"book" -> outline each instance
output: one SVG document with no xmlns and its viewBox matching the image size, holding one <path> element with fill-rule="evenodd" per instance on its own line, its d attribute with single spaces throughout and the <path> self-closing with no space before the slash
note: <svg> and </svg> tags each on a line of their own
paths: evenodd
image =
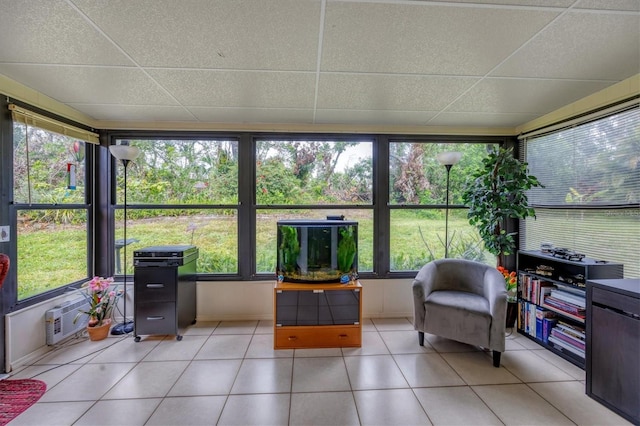
<svg viewBox="0 0 640 426">
<path fill-rule="evenodd" d="M 565 284 L 556 282 L 555 284 L 557 288 L 563 291 L 574 294 L 578 296 L 585 297 L 585 292 L 584 288 L 579 288 L 569 284 Z"/>
<path fill-rule="evenodd" d="M 557 328 L 563 331 L 564 333 L 582 341 L 585 341 L 586 336 L 585 329 L 582 327 L 574 326 L 566 323 L 562 321 L 558 321 Z"/>
<path fill-rule="evenodd" d="M 544 300 L 543 306 L 548 305 L 562 311 L 573 315 L 579 317 L 584 321 L 586 309 L 558 299 L 552 296 L 547 296 Z"/>
<path fill-rule="evenodd" d="M 553 346 L 558 348 L 562 350 L 565 350 L 579 356 L 583 358 L 585 357 L 585 353 L 584 351 L 570 345 L 557 338 L 552 335 L 550 337 L 549 335 L 549 340 L 553 345 Z"/>
<path fill-rule="evenodd" d="M 563 291 L 555 289 L 556 290 L 551 290 L 550 295 L 555 298 L 577 306 L 584 308 L 586 307 L 586 302 L 584 296 L 581 296 Z"/>
<path fill-rule="evenodd" d="M 552 331 L 552 336 L 555 337 L 572 346 L 583 351 L 585 350 L 585 342 L 581 340 L 564 333 L 562 330 L 556 327 Z"/>
<path fill-rule="evenodd" d="M 576 320 L 574 321 L 585 322 L 585 315 L 578 316 L 557 308 L 545 302 L 542 306 L 543 307 L 550 310 L 554 311 L 561 315 Z"/>
<path fill-rule="evenodd" d="M 537 307 L 535 312 L 536 320 L 536 330 L 535 337 L 540 340 L 543 340 L 543 322 L 544 318 L 552 317 L 556 315 L 554 312 L 544 309 L 541 307 Z"/>
<path fill-rule="evenodd" d="M 541 341 L 542 339 L 543 343 L 548 344 L 548 339 L 551 334 L 552 329 L 557 325 L 558 319 L 554 317 L 547 317 L 542 319 L 542 336 Z"/>
<path fill-rule="evenodd" d="M 528 310 L 528 334 L 533 337 L 537 336 L 536 335 L 536 310 L 537 306 L 533 303 L 529 303 Z"/>
<path fill-rule="evenodd" d="M 550 283 L 546 283 L 550 285 L 543 285 L 540 289 L 540 291 L 538 295 L 536 303 L 539 305 L 542 305 L 544 301 L 544 298 L 550 295 L 552 290 L 556 288 Z"/>
<path fill-rule="evenodd" d="M 526 287 L 526 281 L 531 277 L 527 274 L 520 272 L 519 275 L 518 282 L 517 287 L 518 285 L 517 291 L 520 296 L 521 299 L 525 299 Z"/>
</svg>

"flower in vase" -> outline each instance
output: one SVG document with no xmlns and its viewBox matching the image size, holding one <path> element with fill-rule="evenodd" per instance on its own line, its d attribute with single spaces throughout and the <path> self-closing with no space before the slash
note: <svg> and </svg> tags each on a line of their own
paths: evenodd
<svg viewBox="0 0 640 426">
<path fill-rule="evenodd" d="M 106 278 L 95 276 L 93 279 L 83 284 L 82 289 L 84 290 L 82 294 L 86 297 L 90 305 L 88 310 L 80 310 L 74 319 L 74 323 L 82 314 L 90 316 L 88 327 L 95 327 L 103 325 L 104 321 L 111 317 L 113 310 L 122 293 L 111 288 L 114 281 L 112 277 Z"/>
<path fill-rule="evenodd" d="M 515 271 L 509 271 L 505 268 L 501 266 L 498 266 L 497 269 L 503 276 L 505 280 L 505 287 L 507 291 L 508 295 L 508 302 L 515 302 L 516 300 L 517 279 L 517 275 Z"/>
</svg>

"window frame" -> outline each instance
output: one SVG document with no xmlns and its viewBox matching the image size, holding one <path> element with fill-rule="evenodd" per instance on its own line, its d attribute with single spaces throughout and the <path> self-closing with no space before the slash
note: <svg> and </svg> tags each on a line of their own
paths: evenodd
<svg viewBox="0 0 640 426">
<path fill-rule="evenodd" d="M 116 144 L 120 140 L 177 140 L 181 141 L 224 140 L 235 140 L 238 144 L 238 171 L 241 167 L 242 135 L 238 133 L 206 132 L 188 132 L 164 131 L 160 132 L 146 131 L 108 131 L 106 137 L 109 146 Z M 107 178 L 109 182 L 108 213 L 105 217 L 103 223 L 110 231 L 109 236 L 108 250 L 111 254 L 109 262 L 109 269 L 112 275 L 118 279 L 122 279 L 125 274 L 117 274 L 113 266 L 115 262 L 115 239 L 116 221 L 115 214 L 116 210 L 124 209 L 124 205 L 117 202 L 117 172 L 118 168 L 117 159 L 108 153 L 109 171 Z M 127 211 L 156 209 L 161 210 L 217 210 L 221 209 L 236 210 L 239 224 L 243 204 L 240 200 L 240 182 L 242 173 L 239 172 L 238 181 L 238 204 L 147 204 L 133 203 L 127 199 Z M 198 273 L 197 276 L 199 281 L 227 281 L 242 280 L 244 275 L 241 269 L 241 263 L 238 259 L 238 273 Z M 239 260 L 241 255 L 240 244 L 242 227 L 238 226 L 238 248 L 237 255 Z M 133 253 L 126 252 L 128 262 L 133 260 Z M 124 264 L 122 269 L 126 272 Z M 131 273 L 126 275 L 131 278 Z"/>
<path fill-rule="evenodd" d="M 88 280 L 94 265 L 95 229 L 94 205 L 95 161 L 95 152 L 97 148 L 94 143 L 85 141 L 85 154 L 84 158 L 85 176 L 85 185 L 84 203 L 55 204 L 41 203 L 15 202 L 13 198 L 14 180 L 14 140 L 13 136 L 14 120 L 9 112 L 3 121 L 10 130 L 10 137 L 5 139 L 3 146 L 10 147 L 10 154 L 8 161 L 10 165 L 3 186 L 9 188 L 10 198 L 8 213 L 10 228 L 10 248 L 8 252 L 11 258 L 15 260 L 16 264 L 12 265 L 6 280 L 16 283 L 12 286 L 7 286 L 7 300 L 5 304 L 6 312 L 11 312 L 49 300 L 54 297 L 62 295 L 75 290 L 84 282 Z M 82 278 L 25 298 L 21 300 L 18 299 L 17 265 L 18 253 L 18 241 L 17 218 L 21 211 L 40 211 L 43 210 L 86 210 L 86 276 Z M 91 132 L 95 130 L 88 127 L 40 109 L 12 100 L 11 103 L 28 109 L 42 116 L 58 122 Z M 9 104 L 8 99 L 4 105 L 8 108 Z M 52 130 L 42 129 L 49 132 Z"/>
<path fill-rule="evenodd" d="M 262 281 L 274 279 L 275 273 L 256 273 L 256 215 L 258 210 L 282 210 L 293 209 L 318 210 L 339 209 L 347 212 L 354 209 L 370 209 L 373 213 L 373 271 L 360 273 L 362 279 L 389 279 L 414 278 L 416 271 L 389 271 L 390 262 L 389 250 L 390 212 L 395 209 L 407 209 L 444 208 L 441 204 L 427 205 L 389 205 L 389 143 L 395 142 L 444 143 L 469 143 L 492 144 L 516 146 L 516 138 L 511 136 L 479 135 L 414 135 L 386 134 L 298 133 L 171 131 L 109 131 L 106 136 L 109 145 L 120 139 L 164 139 L 191 140 L 214 139 L 238 139 L 238 206 L 233 206 L 237 211 L 239 227 L 238 232 L 238 272 L 234 274 L 198 274 L 198 281 Z M 373 200 L 371 204 L 293 205 L 256 205 L 256 153 L 257 141 L 266 139 L 277 140 L 320 140 L 372 141 Z M 114 210 L 119 207 L 114 204 L 115 196 L 115 173 L 109 173 L 110 190 L 109 203 L 109 223 L 99 223 L 111 228 L 109 250 L 113 253 L 114 241 Z M 229 208 L 229 205 L 135 205 L 128 203 L 127 209 L 172 208 Z M 450 205 L 449 209 L 466 209 L 464 205 Z M 114 159 L 110 158 L 110 171 L 115 165 Z"/>
<path fill-rule="evenodd" d="M 417 136 L 413 135 L 390 135 L 386 139 L 384 163 L 380 165 L 381 171 L 380 179 L 384 179 L 386 183 L 385 199 L 384 201 L 386 208 L 384 213 L 386 226 L 384 230 L 384 234 L 386 238 L 385 245 L 385 251 L 382 257 L 383 264 L 387 270 L 385 274 L 380 278 L 414 278 L 417 271 L 412 270 L 402 271 L 390 271 L 391 263 L 391 243 L 390 239 L 391 217 L 391 211 L 398 210 L 415 210 L 444 209 L 448 206 L 446 204 L 399 204 L 391 203 L 389 195 L 390 193 L 389 181 L 390 177 L 390 147 L 391 143 L 414 143 L 437 144 L 495 144 L 499 146 L 514 146 L 516 143 L 516 138 L 507 136 L 449 135 L 437 136 L 439 135 L 421 135 Z M 462 210 L 469 208 L 461 204 L 449 204 L 449 210 Z"/>
</svg>

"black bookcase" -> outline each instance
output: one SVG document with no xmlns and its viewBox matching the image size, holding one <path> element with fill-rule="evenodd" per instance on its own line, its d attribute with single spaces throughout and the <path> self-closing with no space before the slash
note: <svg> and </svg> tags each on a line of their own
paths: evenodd
<svg viewBox="0 0 640 426">
<path fill-rule="evenodd" d="M 623 264 L 588 258 L 577 260 L 568 260 L 538 251 L 519 251 L 517 257 L 518 283 L 518 332 L 583 369 L 585 368 L 586 340 L 586 321 L 587 311 L 585 295 L 586 284 L 588 280 L 623 278 Z"/>
</svg>

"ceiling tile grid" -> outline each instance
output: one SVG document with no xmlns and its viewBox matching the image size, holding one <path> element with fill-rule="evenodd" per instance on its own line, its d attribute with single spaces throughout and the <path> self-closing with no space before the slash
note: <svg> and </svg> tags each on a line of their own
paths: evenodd
<svg viewBox="0 0 640 426">
<path fill-rule="evenodd" d="M 73 108 L 98 121 L 305 124 L 489 127 L 518 126 L 574 101 L 640 73 L 640 0 L 108 0 L 0 0 L 0 74 Z"/>
</svg>

